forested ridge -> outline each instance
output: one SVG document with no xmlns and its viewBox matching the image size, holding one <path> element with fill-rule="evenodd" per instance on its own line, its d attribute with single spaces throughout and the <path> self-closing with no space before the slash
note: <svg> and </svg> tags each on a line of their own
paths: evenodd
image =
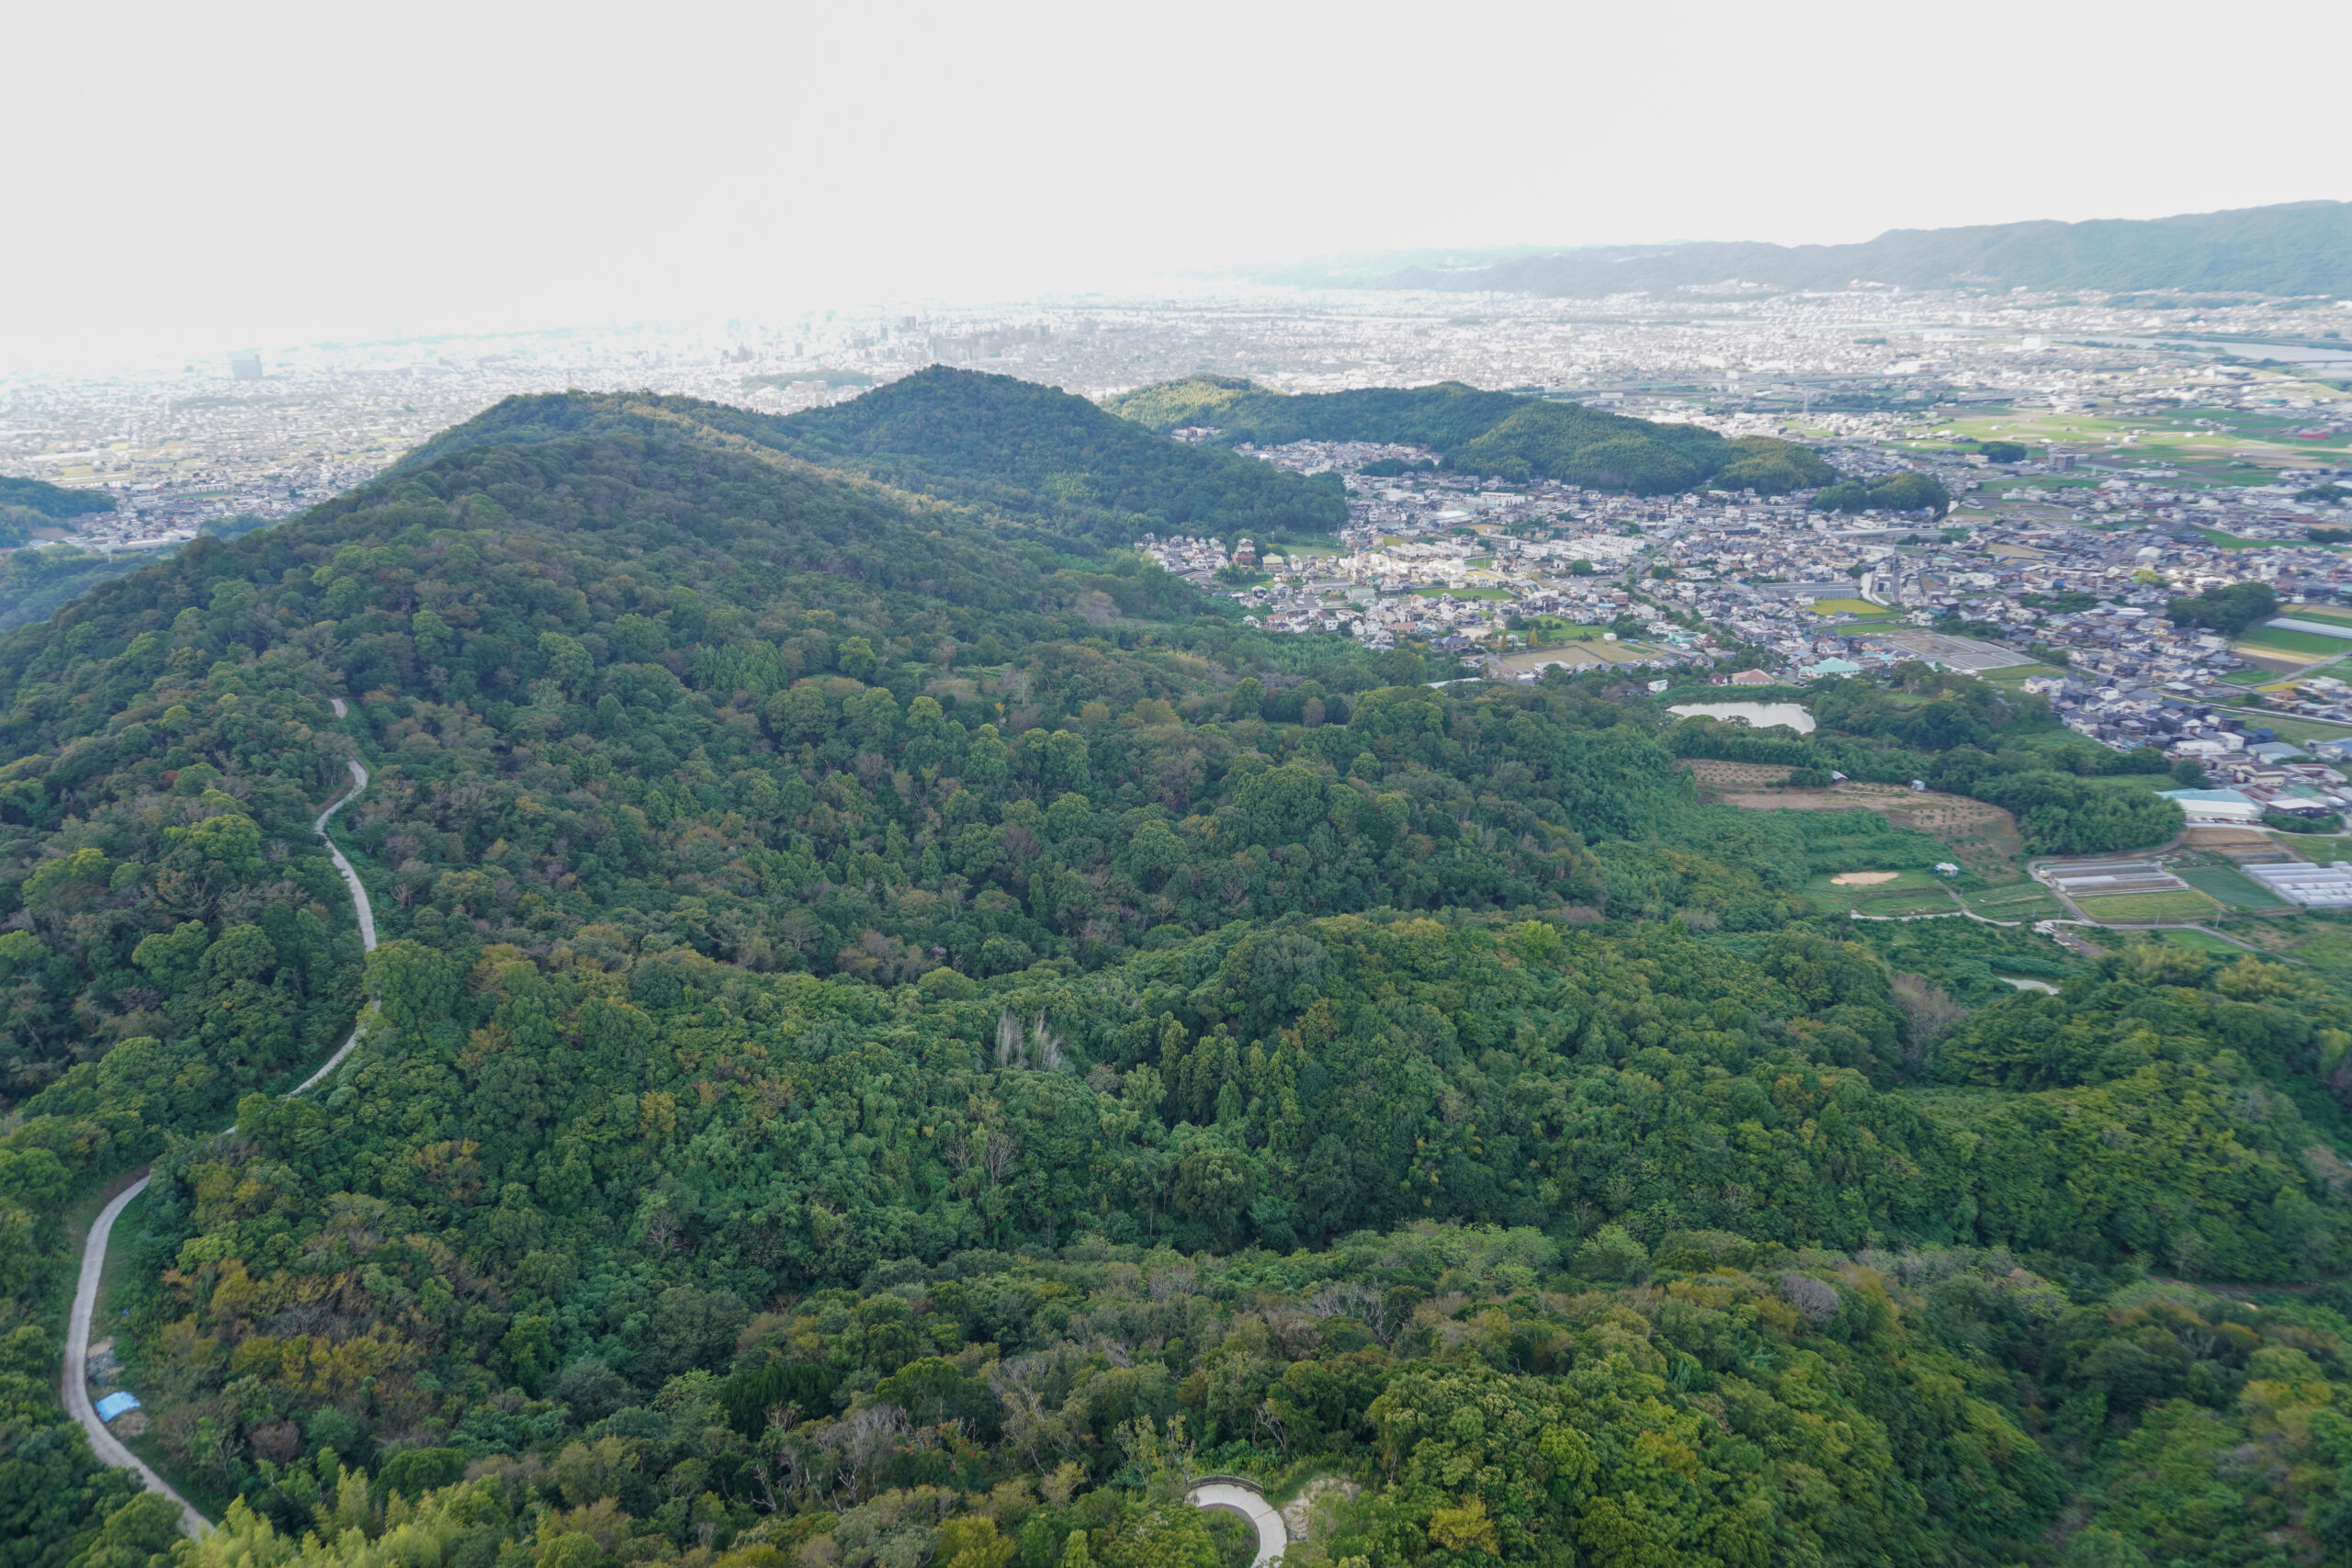
<svg viewBox="0 0 2352 1568">
<path fill-rule="evenodd" d="M 1561 401 L 1474 389 L 1455 381 L 1412 389 L 1368 389 L 1321 394 L 1284 394 L 1236 378 L 1203 376 L 1142 389 L 1106 400 L 1112 412 L 1158 431 L 1205 425 L 1226 444 L 1279 445 L 1301 440 L 1361 441 L 1426 446 L 1439 451 L 1447 468 L 1518 481 L 1544 478 L 1600 489 L 1657 495 L 1701 484 L 1772 494 L 1833 483 L 1835 473 L 1822 458 L 1804 446 L 1770 437 L 1726 438 L 1698 425 L 1656 423 Z"/>
<path fill-rule="evenodd" d="M 28 545 L 35 531 L 78 516 L 113 510 L 116 500 L 101 491 L 70 489 L 40 480 L 0 476 L 0 547 L 14 549 Z"/>
<path fill-rule="evenodd" d="M 1820 872 L 1932 864 L 1945 846 L 1866 812 L 1744 812 L 1700 803 L 1678 757 L 1731 756 L 2010 798 L 2034 842 L 2148 843 L 2177 818 L 2097 774 L 2145 764 L 2073 741 L 2035 702 L 1914 668 L 1810 694 L 1823 728 L 1802 740 L 1681 721 L 1611 676 L 1431 689 L 1420 654 L 1259 633 L 1118 545 L 1147 491 L 1258 506 L 1115 444 L 1090 499 L 1062 504 L 1003 454 L 1096 428 L 1030 389 L 965 377 L 812 427 L 678 400 L 573 395 L 504 403 L 373 485 L 233 543 L 204 539 L 0 639 L 0 1562 L 58 1566 L 401 1564 L 408 1568 L 1078 1568 L 1248 1562 L 1247 1532 L 1180 1504 L 1187 1475 L 1238 1471 L 1299 1506 L 1302 1563 L 2312 1562 L 2352 1545 L 2348 1353 L 2352 999 L 2307 967 L 2139 947 L 2085 962 L 2023 931 L 1831 921 L 1804 893 Z M 153 1456 L 224 1528 L 175 1549 L 172 1511 L 96 1466 L 55 1402 L 56 1336 L 79 1201 L 135 1165 L 153 1168 L 107 1305 Z M 374 778 L 335 829 L 371 888 L 384 943 L 366 961 L 311 821 L 356 755 Z M 310 1099 L 280 1096 L 373 996 L 353 1062 Z M 1001 398 L 979 437 L 953 411 Z"/>
<path fill-rule="evenodd" d="M 1159 439 L 1075 396 L 1016 378 L 933 366 L 842 404 L 778 418 L 684 398 L 636 398 L 624 413 L 604 398 L 517 399 L 428 443 L 407 459 L 404 468 L 427 467 L 455 448 L 602 428 L 617 419 L 639 423 L 684 415 L 707 437 L 722 432 L 752 446 L 793 455 L 1041 525 L 1088 547 L 1129 545 L 1143 532 L 1216 532 L 1267 537 L 1332 533 L 1347 519 L 1343 494 L 1335 483 L 1312 481 L 1214 446 L 1193 446 Z"/>
</svg>

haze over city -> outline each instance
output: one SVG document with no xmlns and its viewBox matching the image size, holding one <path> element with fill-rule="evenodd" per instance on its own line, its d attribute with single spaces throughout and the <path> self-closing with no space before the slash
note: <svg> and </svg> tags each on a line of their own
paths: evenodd
<svg viewBox="0 0 2352 1568">
<path fill-rule="evenodd" d="M 2295 92 L 2282 39 L 2327 37 L 2341 19 L 2325 3 L 2274 6 L 2261 29 L 2199 28 L 2198 46 L 2120 6 L 1995 5 L 1951 11 L 1829 3 L 1786 13 L 1708 4 L 1666 15 L 1620 6 L 1193 6 L 1173 15 L 1073 6 L 673 6 L 656 27 L 618 6 L 247 4 L 208 9 L 109 0 L 19 17 L 17 57 L 42 62 L 0 106 L 20 219 L 0 302 L 0 367 L 91 370 L 301 342 L 658 321 L 676 328 L 870 304 L 979 304 L 1137 289 L 1174 274 L 1225 273 L 1341 253 L 1707 239 L 1838 243 L 1891 230 L 2044 218 L 2145 217 L 2341 195 L 2339 149 L 2325 94 Z"/>
</svg>

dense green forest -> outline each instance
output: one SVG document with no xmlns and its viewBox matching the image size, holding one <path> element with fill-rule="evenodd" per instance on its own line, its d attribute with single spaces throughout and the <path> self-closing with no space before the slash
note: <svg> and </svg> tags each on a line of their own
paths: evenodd
<svg viewBox="0 0 2352 1568">
<path fill-rule="evenodd" d="M 751 446 L 790 455 L 1046 527 L 1084 547 L 1125 547 L 1146 531 L 1247 535 L 1262 540 L 1332 533 L 1347 520 L 1340 491 L 1225 451 L 1162 440 L 1060 390 L 1005 377 L 931 367 L 845 403 L 779 419 L 687 399 L 635 399 L 640 418 L 689 420 L 706 437 L 723 433 Z M 515 400 L 428 443 L 407 459 L 403 468 L 426 468 L 461 446 L 548 436 L 596 427 L 608 417 L 601 400 Z"/>
<path fill-rule="evenodd" d="M 1855 513 L 1872 509 L 1902 512 L 1925 511 L 1939 518 L 1949 513 L 1952 501 L 1947 487 L 1931 476 L 1917 471 L 1903 471 L 1870 482 L 1860 479 L 1845 480 L 1819 491 L 1812 504 L 1818 510 Z"/>
<path fill-rule="evenodd" d="M 0 631 L 42 620 L 98 583 L 142 569 L 156 558 L 145 552 L 96 552 L 61 543 L 28 548 L 16 548 L 0 555 Z"/>
<path fill-rule="evenodd" d="M 2283 606 L 2271 585 L 2255 581 L 2207 589 L 2196 595 L 2173 597 L 2166 604 L 2166 617 L 2177 625 L 2207 628 L 2233 637 L 2242 634 L 2251 626 L 2277 615 Z"/>
<path fill-rule="evenodd" d="M 116 499 L 102 491 L 66 488 L 40 480 L 0 476 L 0 509 L 24 509 L 55 521 L 115 510 Z"/>
<path fill-rule="evenodd" d="M 1105 407 L 1154 431 L 1211 425 L 1224 443 L 1283 444 L 1301 440 L 1383 442 L 1427 446 L 1440 451 L 1447 468 L 1521 481 L 1539 478 L 1640 494 L 1672 492 L 1700 484 L 1772 494 L 1832 483 L 1836 474 L 1816 454 L 1798 445 L 1764 436 L 1730 440 L 1696 425 L 1657 423 L 1550 400 L 1476 390 L 1456 381 L 1413 389 L 1371 389 L 1325 394 L 1288 395 L 1230 378 L 1198 377 L 1114 397 Z"/>
<path fill-rule="evenodd" d="M 355 493 L 238 540 L 202 539 L 0 638 L 0 1562 L 46 1568 L 1146 1568 L 1247 1564 L 1247 1530 L 1181 1506 L 1187 1476 L 1237 1471 L 1298 1506 L 1300 1564 L 2256 1563 L 2318 1561 L 2352 1544 L 2352 1334 L 2351 998 L 2305 966 L 2140 947 L 2086 961 L 2018 928 L 1831 919 L 1805 891 L 1825 872 L 1931 865 L 1947 846 L 1866 812 L 1755 812 L 1702 804 L 1678 758 L 1724 757 L 1908 779 L 2003 804 L 2040 848 L 2137 847 L 2177 829 L 2177 808 L 2101 775 L 2148 765 L 2072 738 L 2038 701 L 1911 666 L 1807 692 L 1822 728 L 1803 739 L 1687 719 L 1609 674 L 1432 688 L 1420 653 L 1262 634 L 1123 548 L 1111 523 L 1189 493 L 1214 530 L 1303 489 L 1227 489 L 1108 443 L 1094 502 L 1047 504 L 1017 467 L 1107 417 L 1038 389 L 946 375 L 821 428 L 676 399 L 514 399 Z M 108 1309 L 153 1455 L 224 1528 L 175 1548 L 172 1511 L 96 1464 L 53 1397 L 63 1290 L 94 1194 L 150 1166 Z M 311 820 L 359 758 L 374 777 L 334 829 L 369 886 L 384 944 L 366 959 Z M 321 1091 L 282 1096 L 365 1011 L 364 1044 Z"/>
<path fill-rule="evenodd" d="M 0 549 L 17 550 L 31 543 L 38 530 L 56 527 L 61 522 L 78 516 L 114 509 L 115 500 L 102 492 L 73 490 L 37 480 L 0 477 Z"/>
</svg>

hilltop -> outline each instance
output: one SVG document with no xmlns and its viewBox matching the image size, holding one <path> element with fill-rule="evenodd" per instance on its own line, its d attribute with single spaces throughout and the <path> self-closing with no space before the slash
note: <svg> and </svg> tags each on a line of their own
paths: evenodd
<svg viewBox="0 0 2352 1568">
<path fill-rule="evenodd" d="M 514 399 L 412 452 L 398 471 L 414 471 L 466 446 L 583 436 L 623 427 L 650 434 L 666 421 L 683 420 L 758 448 L 970 505 L 999 518 L 1018 518 L 1099 546 L 1124 546 L 1146 531 L 1253 534 L 1262 539 L 1329 533 L 1346 521 L 1345 500 L 1337 490 L 1224 451 L 1157 439 L 1081 398 L 1016 378 L 933 366 L 835 406 L 780 418 L 689 399 L 639 396 L 623 404 L 588 397 Z"/>
<path fill-rule="evenodd" d="M 1429 446 L 1441 453 L 1447 467 L 1521 481 L 1533 477 L 1640 494 L 1668 493 L 1702 484 L 1775 494 L 1832 482 L 1836 475 L 1813 451 L 1796 444 L 1760 436 L 1731 441 L 1700 426 L 1655 423 L 1551 400 L 1476 389 L 1455 381 L 1415 389 L 1372 389 L 1324 394 L 1286 394 L 1231 378 L 1199 377 L 1142 389 L 1105 400 L 1108 411 L 1155 430 L 1213 426 L 1221 444 L 1278 445 L 1301 440 L 1393 443 Z"/>
<path fill-rule="evenodd" d="M 1893 231 L 1859 244 L 1785 246 L 1757 243 L 1690 242 L 1672 244 L 1595 247 L 1448 271 L 1408 267 L 1388 278 L 1388 287 L 1515 292 L 1590 299 L 1634 291 L 1666 292 L 1736 280 L 1789 289 L 1843 289 L 1859 281 L 1924 289 L 1977 287 L 1998 289 L 2209 290 L 2278 296 L 2352 296 L 2352 202 L 2310 201 L 2151 220 L 2041 220 L 1923 231 Z"/>
</svg>

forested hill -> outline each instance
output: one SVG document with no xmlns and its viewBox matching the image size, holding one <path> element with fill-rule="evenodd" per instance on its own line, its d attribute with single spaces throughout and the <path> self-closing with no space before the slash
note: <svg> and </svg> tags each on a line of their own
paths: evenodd
<svg viewBox="0 0 2352 1568">
<path fill-rule="evenodd" d="M 1146 531 L 1281 537 L 1330 533 L 1346 521 L 1341 491 L 1222 450 L 1158 439 L 1076 396 L 1013 378 L 932 367 L 838 405 L 782 418 L 688 399 L 642 396 L 621 402 L 582 396 L 513 400 L 427 444 L 405 460 L 403 470 L 418 468 L 461 446 L 542 439 L 624 425 L 646 430 L 664 419 L 685 419 L 707 435 L 723 433 L 757 446 L 1039 524 L 1101 546 L 1125 546 Z"/>
<path fill-rule="evenodd" d="M 38 480 L 0 476 L 0 548 L 17 549 L 31 542 L 36 529 L 55 526 L 74 518 L 114 509 L 115 499 L 102 491 L 70 489 Z"/>
<path fill-rule="evenodd" d="M 1333 532 L 1347 519 L 1343 494 L 1335 485 L 1307 480 L 1220 449 L 1157 440 L 1083 399 L 1025 381 L 933 366 L 846 403 L 792 416 L 784 425 L 795 450 L 820 461 L 854 461 L 879 478 L 1023 513 L 1067 509 L 1095 517 L 1093 532 L 1106 543 L 1125 545 L 1144 527 L 1263 537 Z"/>
<path fill-rule="evenodd" d="M 62 519 L 114 510 L 117 502 L 103 491 L 70 489 L 40 480 L 0 476 L 0 509 L 21 508 L 52 519 Z"/>
<path fill-rule="evenodd" d="M 1391 287 L 1512 291 L 1586 298 L 1636 291 L 1666 291 L 1738 280 L 1798 289 L 1843 289 L 1856 279 L 1928 290 L 1975 286 L 2003 289 L 2217 290 L 2279 296 L 2352 296 L 2352 202 L 2312 201 L 2150 220 L 2044 220 L 1922 231 L 1893 231 L 1860 244 L 1789 246 L 1753 243 L 1690 243 L 1664 245 L 1597 247 L 1456 271 L 1408 270 L 1391 280 Z"/>
<path fill-rule="evenodd" d="M 1677 720 L 1613 675 L 1431 689 L 1419 654 L 1255 630 L 1056 513 L 945 498 L 804 460 L 780 423 L 676 400 L 568 397 L 507 402 L 373 485 L 233 543 L 200 540 L 0 640 L 0 1562 L 64 1568 L 1247 1568 L 1254 1544 L 1181 1502 L 1189 1476 L 1238 1471 L 1309 1519 L 1293 1568 L 2066 1563 L 2321 1562 L 2350 1538 L 2352 1001 L 2315 968 L 2146 944 L 2085 961 L 2020 926 L 1848 921 L 1806 891 L 1834 871 L 1933 866 L 1948 845 L 1864 811 L 1751 812 L 1700 803 L 1678 756 L 1912 778 L 2011 803 L 2033 849 L 2130 849 L 2176 831 L 2177 808 L 2106 776 L 2147 766 L 2068 736 L 2038 701 L 1911 665 L 1808 694 L 1822 728 L 1803 740 Z M 224 1529 L 173 1550 L 171 1511 L 98 1467 L 56 1403 L 59 1323 L 85 1222 L 109 1182 L 146 1164 L 153 1183 L 116 1230 L 105 1316 L 153 1456 Z M 383 942 L 366 962 L 311 822 L 356 755 L 374 775 L 334 829 L 371 889 Z M 360 1047 L 316 1094 L 278 1095 L 374 998 Z"/>
<path fill-rule="evenodd" d="M 1276 445 L 1301 440 L 1396 443 L 1433 447 L 1450 468 L 1521 482 L 1533 477 L 1643 494 L 1672 492 L 1702 483 L 1770 494 L 1831 483 L 1836 475 L 1817 455 L 1797 444 L 1760 436 L 1731 440 L 1696 425 L 1657 423 L 1555 400 L 1476 389 L 1455 381 L 1415 389 L 1369 389 L 1334 393 L 1290 395 L 1227 378 L 1200 377 L 1138 389 L 1106 400 L 1111 412 L 1159 431 L 1202 425 L 1216 429 L 1219 442 Z"/>
</svg>

